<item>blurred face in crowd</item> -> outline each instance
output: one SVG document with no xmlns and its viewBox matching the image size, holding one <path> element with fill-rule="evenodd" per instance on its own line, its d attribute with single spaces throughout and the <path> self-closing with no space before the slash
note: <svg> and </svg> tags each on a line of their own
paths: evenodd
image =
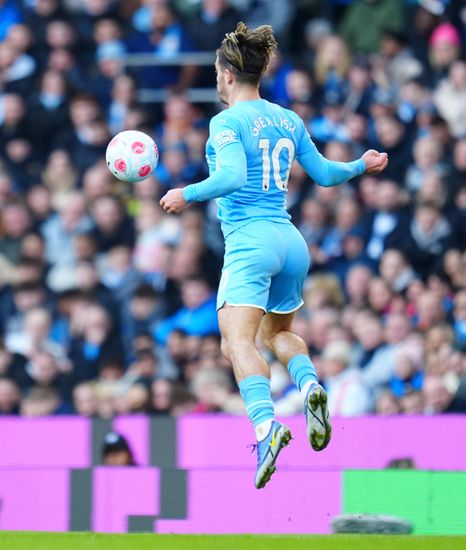
<svg viewBox="0 0 466 550">
<path fill-rule="evenodd" d="M 362 141 L 366 139 L 367 135 L 367 120 L 363 115 L 355 113 L 350 113 L 346 119 L 346 125 L 349 136 L 350 141 Z"/>
<path fill-rule="evenodd" d="M 173 387 L 173 383 L 168 380 L 164 379 L 157 379 L 152 383 L 151 390 L 151 403 L 152 407 L 155 411 L 162 412 L 169 412 L 172 402 Z"/>
<path fill-rule="evenodd" d="M 372 277 L 371 271 L 365 266 L 361 265 L 357 265 L 350 270 L 346 279 L 346 290 L 350 298 L 350 301 L 358 303 L 364 301 L 367 295 L 369 284 Z"/>
<path fill-rule="evenodd" d="M 399 343 L 403 341 L 409 335 L 411 328 L 411 323 L 409 317 L 401 313 L 392 313 L 387 316 L 385 326 L 385 340 L 390 344 L 394 345 Z"/>
<path fill-rule="evenodd" d="M 86 213 L 86 207 L 85 200 L 82 194 L 78 192 L 70 192 L 65 198 L 59 208 L 59 211 L 63 226 L 65 230 L 70 231 L 74 230 L 80 221 L 82 220 Z"/>
<path fill-rule="evenodd" d="M 322 362 L 322 370 L 324 378 L 330 378 L 338 375 L 345 369 L 347 365 L 342 361 L 335 359 L 324 359 Z"/>
<path fill-rule="evenodd" d="M 143 201 L 140 206 L 139 210 L 136 217 L 136 227 L 139 233 L 150 230 L 156 226 L 161 220 L 163 212 L 159 205 L 154 201 Z"/>
<path fill-rule="evenodd" d="M 45 294 L 43 288 L 39 286 L 35 287 L 18 289 L 14 293 L 14 300 L 15 306 L 20 312 L 25 312 L 32 308 L 41 306 L 45 298 Z"/>
<path fill-rule="evenodd" d="M 195 309 L 207 301 L 211 294 L 211 292 L 206 282 L 196 279 L 188 280 L 183 282 L 181 291 L 183 304 L 189 309 Z"/>
<path fill-rule="evenodd" d="M 15 383 L 11 380 L 6 378 L 0 378 L 0 414 L 7 414 L 13 412 L 19 404 L 20 398 L 20 393 L 19 389 Z"/>
<path fill-rule="evenodd" d="M 30 49 L 32 45 L 34 40 L 32 32 L 30 28 L 25 25 L 21 24 L 17 24 L 11 26 L 8 30 L 7 35 L 7 39 L 14 49 L 15 49 L 19 52 L 25 52 Z"/>
<path fill-rule="evenodd" d="M 31 370 L 33 378 L 38 385 L 45 386 L 51 385 L 57 377 L 59 373 L 59 371 L 57 363 L 53 356 L 48 353 L 41 351 L 36 351 L 31 358 Z"/>
<path fill-rule="evenodd" d="M 358 204 L 353 199 L 347 198 L 341 200 L 338 204 L 336 210 L 336 225 L 342 230 L 348 230 L 352 228 L 357 222 L 359 218 L 360 212 Z"/>
<path fill-rule="evenodd" d="M 435 324 L 444 320 L 445 314 L 443 307 L 442 298 L 437 294 L 431 291 L 424 291 L 419 297 L 417 301 L 418 319 L 418 324 L 421 329 L 425 330 Z"/>
<path fill-rule="evenodd" d="M 122 34 L 121 28 L 117 21 L 113 19 L 104 18 L 97 21 L 94 26 L 94 41 L 98 44 L 115 41 L 120 39 Z"/>
<path fill-rule="evenodd" d="M 457 170 L 462 171 L 466 171 L 466 137 L 457 141 L 454 146 L 453 157 L 453 161 L 455 166 Z"/>
<path fill-rule="evenodd" d="M 155 299 L 149 299 L 145 297 L 134 296 L 131 300 L 130 305 L 130 309 L 131 313 L 135 319 L 142 320 L 148 319 L 154 310 L 157 303 Z"/>
<path fill-rule="evenodd" d="M 135 95 L 136 89 L 134 80 L 127 75 L 121 74 L 115 78 L 112 90 L 112 96 L 115 101 L 122 104 L 127 105 L 131 104 L 135 99 Z"/>
<path fill-rule="evenodd" d="M 36 13 L 42 17 L 48 17 L 54 13 L 58 7 L 58 0 L 37 0 L 33 5 Z"/>
<path fill-rule="evenodd" d="M 424 170 L 433 166 L 440 161 L 442 153 L 441 145 L 432 138 L 431 137 L 418 139 L 414 144 L 413 153 L 416 165 L 420 168 Z"/>
<path fill-rule="evenodd" d="M 99 16 L 103 14 L 110 8 L 111 4 L 111 0 L 83 0 L 84 7 L 87 13 L 93 16 Z"/>
<path fill-rule="evenodd" d="M 301 216 L 302 214 L 302 221 L 310 227 L 315 228 L 325 227 L 327 222 L 327 211 L 324 206 L 314 199 L 309 199 L 303 202 Z"/>
<path fill-rule="evenodd" d="M 48 68 L 57 71 L 62 72 L 66 72 L 70 70 L 76 66 L 77 62 L 75 57 L 70 50 L 63 48 L 56 48 L 51 51 L 49 55 L 47 64 Z"/>
<path fill-rule="evenodd" d="M 0 70 L 5 70 L 6 71 L 12 67 L 16 61 L 19 55 L 19 51 L 15 48 L 8 42 L 2 42 L 0 45 Z"/>
<path fill-rule="evenodd" d="M 122 221 L 122 209 L 117 199 L 111 196 L 98 198 L 93 205 L 92 212 L 95 222 L 100 230 L 106 233 L 110 233 L 116 230 Z"/>
<path fill-rule="evenodd" d="M 457 45 L 450 41 L 446 40 L 439 40 L 436 44 L 431 46 L 429 50 L 429 56 L 431 60 L 433 65 L 437 67 L 448 67 L 457 57 L 459 53 L 459 49 Z"/>
<path fill-rule="evenodd" d="M 383 279 L 379 278 L 374 278 L 369 282 L 368 295 L 368 300 L 371 307 L 376 313 L 382 314 L 389 305 L 393 297 L 390 289 L 387 283 Z"/>
<path fill-rule="evenodd" d="M 111 328 L 109 316 L 103 308 L 99 306 L 93 306 L 86 309 L 84 316 L 84 334 L 86 341 L 98 345 L 102 344 L 108 336 Z"/>
<path fill-rule="evenodd" d="M 384 280 L 388 282 L 391 286 L 400 274 L 404 271 L 406 267 L 406 263 L 402 254 L 400 251 L 394 249 L 386 250 L 382 256 L 380 264 L 380 273 Z"/>
<path fill-rule="evenodd" d="M 73 392 L 73 402 L 76 413 L 82 416 L 91 417 L 97 414 L 98 400 L 94 385 L 91 383 L 83 383 L 76 386 Z"/>
<path fill-rule="evenodd" d="M 447 389 L 441 377 L 439 376 L 432 375 L 426 377 L 423 384 L 423 390 L 422 390 L 425 406 L 427 412 L 436 413 L 442 412 L 447 408 L 451 401 L 453 396 Z"/>
<path fill-rule="evenodd" d="M 130 413 L 143 412 L 147 411 L 149 402 L 149 390 L 145 385 L 137 383 L 129 387 L 129 389 L 120 397 L 116 400 L 114 404 L 116 411 L 121 414 L 126 413 Z"/>
<path fill-rule="evenodd" d="M 24 103 L 20 95 L 13 94 L 5 94 L 3 97 L 3 124 L 6 126 L 12 126 L 16 125 L 20 122 L 23 117 L 25 113 L 25 108 Z M 1 68 L 1 58 L 0 60 L 0 70 Z"/>
<path fill-rule="evenodd" d="M 73 46 L 75 42 L 75 34 L 72 26 L 64 20 L 55 20 L 48 23 L 46 30 L 46 39 L 47 43 L 50 48 L 69 48 Z"/>
<path fill-rule="evenodd" d="M 35 308 L 27 312 L 24 321 L 24 330 L 30 337 L 33 343 L 38 345 L 48 338 L 51 326 L 51 317 L 49 312 L 44 308 Z"/>
<path fill-rule="evenodd" d="M 112 175 L 108 169 L 105 160 L 98 162 L 86 170 L 83 177 L 83 188 L 86 199 L 90 202 L 102 196 L 111 194 L 114 180 Z"/>
<path fill-rule="evenodd" d="M 379 210 L 386 211 L 390 211 L 395 209 L 399 206 L 400 198 L 400 191 L 396 183 L 390 180 L 384 180 L 379 183 L 377 197 L 377 205 Z"/>
<path fill-rule="evenodd" d="M 73 99 L 70 106 L 70 116 L 73 123 L 76 127 L 80 127 L 85 126 L 94 121 L 99 114 L 99 109 L 97 103 L 93 99 L 81 96 L 81 97 Z"/>
<path fill-rule="evenodd" d="M 321 309 L 318 314 L 314 314 L 309 321 L 309 330 L 312 341 L 312 345 L 321 351 L 326 344 L 330 327 L 338 324 L 339 318 L 337 311 L 329 308 L 330 309 Z"/>
<path fill-rule="evenodd" d="M 374 209 L 377 208 L 378 192 L 378 185 L 379 183 L 377 179 L 370 175 L 363 175 L 360 180 L 359 191 L 360 197 L 363 203 L 366 208 Z"/>
<path fill-rule="evenodd" d="M 302 70 L 293 70 L 286 76 L 286 85 L 287 93 L 291 101 L 303 101 L 301 102 L 309 101 L 312 93 L 312 82 L 307 72 Z"/>
<path fill-rule="evenodd" d="M 395 415 L 400 413 L 400 407 L 399 403 L 397 399 L 391 392 L 387 390 L 380 393 L 376 403 L 376 411 L 377 415 L 387 416 L 391 415 Z"/>
<path fill-rule="evenodd" d="M 434 204 L 441 205 L 445 202 L 446 197 L 444 181 L 436 170 L 429 170 L 424 176 L 419 190 L 416 197 L 422 202 L 433 202 Z"/>
<path fill-rule="evenodd" d="M 42 237 L 34 233 L 28 233 L 23 239 L 21 245 L 21 254 L 27 257 L 36 259 L 43 260 L 45 253 L 45 243 Z"/>
<path fill-rule="evenodd" d="M 106 466 L 127 466 L 132 465 L 132 461 L 131 454 L 125 448 L 120 450 L 116 450 L 106 453 L 103 463 Z"/>
<path fill-rule="evenodd" d="M 324 155 L 330 160 L 338 162 L 349 162 L 351 159 L 351 152 L 347 144 L 337 141 L 330 141 L 325 148 Z"/>
<path fill-rule="evenodd" d="M 418 207 L 415 212 L 415 218 L 416 222 L 421 230 L 427 235 L 431 234 L 434 229 L 439 221 L 440 221 L 441 215 L 440 211 L 434 206 L 425 204 Z"/>
<path fill-rule="evenodd" d="M 26 209 L 21 204 L 11 204 L 3 208 L 1 215 L 1 221 L 4 234 L 12 238 L 18 238 L 24 235 L 24 233 L 30 228 L 30 217 Z"/>
<path fill-rule="evenodd" d="M 30 209 L 35 217 L 39 219 L 43 219 L 47 217 L 51 211 L 52 207 L 52 199 L 50 189 L 44 185 L 39 184 L 32 187 L 29 191 L 27 195 L 27 202 Z"/>
<path fill-rule="evenodd" d="M 62 97 L 65 93 L 66 86 L 65 81 L 61 73 L 57 71 L 51 70 L 47 70 L 44 74 L 42 78 L 41 85 L 41 92 L 53 95 Z"/>
<path fill-rule="evenodd" d="M 378 139 L 383 147 L 389 149 L 394 147 L 402 141 L 404 134 L 404 130 L 403 125 L 394 118 L 389 116 L 383 116 L 376 119 L 376 130 Z"/>
<path fill-rule="evenodd" d="M 384 336 L 382 324 L 379 318 L 365 313 L 361 313 L 356 318 L 354 322 L 354 333 L 364 349 L 369 351 L 377 349 L 383 342 L 383 336 Z"/>
<path fill-rule="evenodd" d="M 401 409 L 404 414 L 413 415 L 418 415 L 423 414 L 424 410 L 424 403 L 423 394 L 417 391 L 413 391 L 406 394 L 400 399 Z"/>
</svg>

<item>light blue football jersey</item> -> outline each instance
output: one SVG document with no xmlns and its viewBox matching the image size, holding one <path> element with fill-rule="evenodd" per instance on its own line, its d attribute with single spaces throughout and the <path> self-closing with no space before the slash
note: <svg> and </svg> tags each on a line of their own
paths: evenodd
<svg viewBox="0 0 466 550">
<path fill-rule="evenodd" d="M 183 195 L 187 202 L 208 200 L 214 198 L 219 199 L 219 216 L 225 236 L 235 229 L 254 219 L 264 219 L 285 223 L 291 218 L 286 210 L 286 198 L 288 179 L 293 161 L 297 160 L 317 184 L 324 186 L 338 185 L 366 171 L 363 159 L 347 163 L 329 161 L 321 155 L 312 141 L 300 117 L 292 111 L 262 99 L 257 99 L 237 103 L 213 117 L 210 122 L 209 137 L 206 147 L 206 154 L 210 175 L 206 180 L 183 188 Z"/>
<path fill-rule="evenodd" d="M 223 147 L 237 141 L 242 144 L 246 156 L 247 168 L 247 180 L 244 186 L 230 194 L 219 199 L 219 217 L 225 232 L 229 233 L 232 229 L 256 218 L 266 218 L 272 221 L 283 221 L 291 219 L 286 210 L 286 198 L 288 178 L 291 166 L 297 155 L 301 142 L 304 126 L 298 116 L 293 112 L 262 99 L 252 101 L 240 102 L 213 117 L 210 126 L 210 136 L 206 146 L 206 155 L 210 174 L 217 169 L 217 154 Z"/>
</svg>

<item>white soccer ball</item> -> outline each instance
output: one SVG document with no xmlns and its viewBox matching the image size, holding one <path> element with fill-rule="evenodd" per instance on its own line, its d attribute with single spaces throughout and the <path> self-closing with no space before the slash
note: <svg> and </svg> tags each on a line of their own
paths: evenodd
<svg viewBox="0 0 466 550">
<path fill-rule="evenodd" d="M 144 180 L 151 174 L 158 164 L 159 156 L 157 145 L 150 136 L 140 131 L 132 130 L 119 132 L 110 142 L 106 150 L 106 159 L 108 168 L 117 179 L 128 182 L 138 182 Z"/>
</svg>

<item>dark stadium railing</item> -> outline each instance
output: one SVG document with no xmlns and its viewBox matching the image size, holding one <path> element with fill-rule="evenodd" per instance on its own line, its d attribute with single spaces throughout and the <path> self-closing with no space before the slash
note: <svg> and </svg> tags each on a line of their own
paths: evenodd
<svg viewBox="0 0 466 550">
<path fill-rule="evenodd" d="M 151 53 L 139 53 L 127 54 L 121 59 L 124 66 L 133 68 L 149 66 L 212 66 L 215 61 L 215 52 L 191 52 L 187 53 L 180 53 L 168 56 Z M 217 100 L 217 92 L 215 88 L 190 88 L 185 91 L 187 98 L 190 102 L 197 103 L 215 103 Z M 137 97 L 141 103 L 161 103 L 165 102 L 170 92 L 165 89 L 155 89 L 143 88 L 138 90 Z"/>
</svg>

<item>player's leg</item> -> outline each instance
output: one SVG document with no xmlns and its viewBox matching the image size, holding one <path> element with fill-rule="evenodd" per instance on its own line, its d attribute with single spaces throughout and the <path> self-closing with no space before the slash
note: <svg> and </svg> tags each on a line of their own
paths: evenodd
<svg viewBox="0 0 466 550">
<path fill-rule="evenodd" d="M 324 390 L 318 383 L 318 379 L 315 368 L 309 356 L 306 344 L 300 337 L 291 331 L 291 326 L 294 313 L 285 314 L 269 313 L 263 317 L 260 327 L 259 335 L 267 347 L 275 354 L 279 361 L 287 367 L 291 378 L 303 396 L 306 421 L 307 435 L 313 449 L 317 451 L 323 450 L 329 443 L 331 436 L 331 427 L 327 404 L 327 396 Z"/>
<path fill-rule="evenodd" d="M 288 428 L 276 421 L 274 411 L 270 388 L 270 369 L 255 345 L 256 335 L 264 313 L 262 309 L 245 306 L 230 306 L 226 303 L 219 311 L 219 322 L 222 338 L 222 351 L 231 362 L 248 415 L 256 430 L 258 461 L 255 480 L 256 488 L 263 488 L 275 471 L 275 463 L 280 451 L 291 441 L 291 434 Z"/>
<path fill-rule="evenodd" d="M 327 446 L 331 436 L 331 428 L 328 418 L 327 397 L 322 387 L 318 384 L 318 380 L 314 366 L 311 362 L 305 342 L 297 335 L 290 331 L 294 312 L 302 306 L 302 290 L 309 268 L 309 258 L 306 243 L 296 228 L 291 225 L 283 228 L 287 241 L 287 254 L 281 271 L 272 279 L 267 307 L 268 312 L 261 322 L 260 335 L 265 344 L 272 350 L 280 361 L 288 368 L 291 378 L 303 395 L 305 403 L 305 409 L 308 437 L 314 450 L 322 450 Z"/>
<path fill-rule="evenodd" d="M 280 270 L 285 256 L 284 248 L 277 247 L 277 235 L 274 239 L 273 224 L 263 221 L 257 221 L 239 229 L 226 239 L 226 252 L 223 272 L 218 294 L 219 323 L 222 336 L 222 350 L 232 364 L 239 388 L 249 416 L 254 426 L 257 438 L 258 464 L 255 482 L 258 488 L 263 487 L 275 470 L 275 462 L 280 450 L 292 439 L 288 428 L 275 421 L 270 388 L 270 372 L 267 364 L 255 345 L 258 328 L 266 309 L 272 276 Z"/>
</svg>

